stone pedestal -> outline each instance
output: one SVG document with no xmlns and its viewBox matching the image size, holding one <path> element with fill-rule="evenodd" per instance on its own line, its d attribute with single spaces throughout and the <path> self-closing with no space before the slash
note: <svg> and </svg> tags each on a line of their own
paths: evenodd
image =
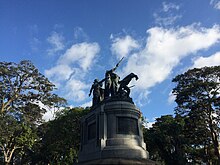
<svg viewBox="0 0 220 165">
<path fill-rule="evenodd" d="M 84 117 L 81 121 L 81 145 L 79 153 L 79 163 L 92 161 L 96 160 L 98 161 L 102 160 L 121 159 L 129 159 L 142 160 L 148 158 L 148 153 L 146 150 L 146 145 L 143 140 L 143 135 L 141 125 L 141 115 L 140 111 L 132 102 L 120 100 L 110 100 L 104 102 L 91 110 L 91 112 Z"/>
</svg>

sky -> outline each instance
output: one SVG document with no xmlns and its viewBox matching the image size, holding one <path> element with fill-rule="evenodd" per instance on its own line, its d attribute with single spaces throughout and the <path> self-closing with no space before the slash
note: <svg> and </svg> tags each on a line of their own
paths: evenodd
<svg viewBox="0 0 220 165">
<path fill-rule="evenodd" d="M 124 56 L 124 60 L 115 72 L 122 78 L 132 72 L 140 76 L 138 81 L 132 80 L 129 86 L 135 85 L 131 90 L 131 97 L 144 116 L 150 124 L 158 117 L 169 114 L 174 114 L 174 108 L 176 107 L 175 98 L 172 94 L 172 90 L 175 85 L 171 80 L 177 75 L 183 73 L 191 68 L 199 67 L 220 65 L 220 0 L 170 0 L 168 1 L 160 0 L 46 0 L 0 0 L 0 57 L 1 61 L 14 62 L 18 63 L 22 60 L 31 60 L 41 73 L 48 77 L 57 87 L 56 93 L 61 96 L 67 99 L 69 106 L 90 106 L 92 98 L 88 96 L 92 83 L 96 77 L 100 80 L 104 78 L 105 71 L 113 68 L 120 59 Z M 46 118 L 51 117 L 51 113 L 47 113 Z"/>
</svg>

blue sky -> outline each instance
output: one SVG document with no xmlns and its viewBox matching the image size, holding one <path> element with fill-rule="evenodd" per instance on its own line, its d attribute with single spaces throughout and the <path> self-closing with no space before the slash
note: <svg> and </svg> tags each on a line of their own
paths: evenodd
<svg viewBox="0 0 220 165">
<path fill-rule="evenodd" d="M 167 114 L 173 114 L 173 110 L 176 105 L 171 91 L 175 84 L 172 83 L 172 78 L 190 68 L 216 65 L 220 65 L 220 0 L 174 0 L 172 1 L 154 0 L 64 0 L 60 1 L 56 0 L 19 0 L 0 0 L 0 53 L 1 61 L 9 61 L 18 62 L 25 59 L 32 61 L 38 69 L 57 85 L 58 89 L 56 92 L 68 100 L 69 105 L 74 106 L 83 106 L 91 104 L 91 98 L 87 97 L 94 78 L 102 79 L 106 70 L 112 68 L 121 57 L 126 57 L 116 72 L 122 78 L 131 72 L 135 73 L 141 78 L 137 81 L 132 81 L 131 84 L 136 86 L 132 90 L 131 95 L 136 104 L 141 110 L 149 122 L 153 122 L 154 118 Z"/>
</svg>

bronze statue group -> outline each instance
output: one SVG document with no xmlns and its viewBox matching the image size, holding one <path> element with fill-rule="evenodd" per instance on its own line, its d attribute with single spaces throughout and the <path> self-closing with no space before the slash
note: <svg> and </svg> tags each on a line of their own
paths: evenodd
<svg viewBox="0 0 220 165">
<path fill-rule="evenodd" d="M 109 70 L 107 70 L 105 74 L 105 78 L 100 81 L 97 79 L 95 79 L 92 86 L 90 90 L 89 97 L 93 91 L 93 106 L 96 105 L 102 101 L 106 99 L 113 98 L 129 98 L 130 93 L 130 89 L 128 86 L 129 82 L 134 78 L 137 80 L 138 80 L 138 76 L 133 73 L 131 73 L 125 77 L 125 78 L 120 81 L 120 77 L 115 73 L 115 69 L 116 70 L 123 59 L 124 57 L 116 64 L 116 65 L 113 69 Z M 104 87 L 105 87 L 103 90 L 102 85 L 103 81 L 105 83 Z"/>
</svg>

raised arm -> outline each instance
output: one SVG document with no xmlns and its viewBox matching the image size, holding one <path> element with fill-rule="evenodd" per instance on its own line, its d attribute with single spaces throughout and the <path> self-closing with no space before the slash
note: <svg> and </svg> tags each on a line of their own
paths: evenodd
<svg viewBox="0 0 220 165">
<path fill-rule="evenodd" d="M 113 73 L 118 67 L 124 58 L 123 56 L 121 59 L 112 70 Z"/>
<path fill-rule="evenodd" d="M 90 90 L 89 96 L 91 96 L 91 95 L 93 88 L 93 84 Z"/>
</svg>

